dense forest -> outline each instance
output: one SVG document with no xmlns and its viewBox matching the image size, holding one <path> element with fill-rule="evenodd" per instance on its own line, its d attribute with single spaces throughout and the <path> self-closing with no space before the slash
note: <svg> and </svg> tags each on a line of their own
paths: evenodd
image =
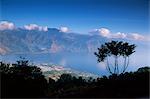
<svg viewBox="0 0 150 99">
<path fill-rule="evenodd" d="M 74 77 L 69 74 L 62 74 L 60 78 L 56 81 L 50 78 L 47 81 L 41 71 L 41 69 L 35 66 L 33 66 L 29 65 L 28 61 L 17 61 L 17 63 L 15 64 L 8 64 L 1 62 L 0 63 L 1 83 L 1 97 L 4 98 L 120 98 L 124 97 L 137 98 L 148 98 L 149 96 L 149 76 L 150 68 L 148 67 L 143 67 L 134 72 L 128 72 L 122 73 L 118 75 L 116 74 L 112 74 L 108 76 L 103 76 L 96 79 L 90 78 L 88 80 L 84 79 L 81 77 Z"/>
</svg>

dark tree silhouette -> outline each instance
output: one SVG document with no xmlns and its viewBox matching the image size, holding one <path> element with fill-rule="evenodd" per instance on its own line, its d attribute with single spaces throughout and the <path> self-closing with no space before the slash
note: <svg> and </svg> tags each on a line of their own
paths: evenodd
<svg viewBox="0 0 150 99">
<path fill-rule="evenodd" d="M 19 98 L 34 97 L 32 98 L 39 97 L 45 97 L 45 93 L 47 90 L 47 82 L 45 78 L 42 74 L 41 69 L 35 66 L 30 66 L 27 60 L 20 60 L 16 63 L 18 64 L 13 64 L 13 66 L 9 65 L 11 64 L 6 64 L 2 62 L 0 62 L 0 66 L 1 80 L 1 94 L 3 98 Z"/>
<path fill-rule="evenodd" d="M 43 75 L 41 73 L 40 69 L 34 66 L 19 66 L 14 64 L 14 66 L 11 66 L 11 64 L 7 64 L 2 62 L 0 62 L 1 83 L 1 92 L 2 98 L 145 98 L 149 99 L 149 77 L 150 67 L 142 67 L 137 70 L 137 71 L 133 72 L 129 72 L 121 73 L 120 75 L 114 74 L 113 74 L 109 76 L 103 76 L 92 81 L 92 78 L 86 79 L 85 79 L 81 77 L 75 77 L 70 74 L 62 74 L 60 78 L 56 81 L 50 78 L 49 79 L 49 85 Z"/>
<path fill-rule="evenodd" d="M 133 45 L 135 44 L 129 45 L 129 43 L 120 41 L 113 41 L 106 43 L 101 45 L 101 46 L 102 47 L 98 48 L 98 52 L 93 53 L 97 56 L 98 60 L 98 62 L 104 62 L 106 60 L 107 65 L 106 67 L 109 72 L 109 73 L 114 74 L 124 73 L 126 70 L 129 64 L 129 56 L 133 53 L 135 52 L 135 47 L 137 46 Z M 124 62 L 122 70 L 121 71 L 121 67 L 119 70 L 118 58 L 122 56 L 124 58 Z M 115 60 L 114 65 L 115 66 L 110 66 L 110 64 L 108 58 L 109 57 L 110 57 L 113 56 Z"/>
<path fill-rule="evenodd" d="M 29 61 L 25 59 L 25 58 L 20 56 L 20 60 L 17 61 L 17 65 L 15 66 L 23 66 L 21 67 L 28 66 L 29 65 Z"/>
</svg>

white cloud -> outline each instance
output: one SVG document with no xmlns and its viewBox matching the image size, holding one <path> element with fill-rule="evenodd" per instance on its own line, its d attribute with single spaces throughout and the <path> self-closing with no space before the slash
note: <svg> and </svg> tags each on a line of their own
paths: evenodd
<svg viewBox="0 0 150 99">
<path fill-rule="evenodd" d="M 23 27 L 27 30 L 35 30 L 44 31 L 48 31 L 48 27 L 47 26 L 41 27 L 43 26 L 39 26 L 36 24 L 28 24 L 30 25 L 26 25 Z"/>
<path fill-rule="evenodd" d="M 150 41 L 150 37 L 147 36 L 147 37 L 137 33 L 132 33 L 128 34 L 119 32 L 115 33 L 111 33 L 109 29 L 105 28 L 101 28 L 99 29 L 95 29 L 89 32 L 90 34 L 95 35 L 100 35 L 104 37 L 111 38 L 119 38 L 126 39 L 137 40 Z"/>
<path fill-rule="evenodd" d="M 126 38 L 127 36 L 127 34 L 119 32 L 118 33 L 112 34 L 111 33 L 112 37 L 113 38 Z"/>
<path fill-rule="evenodd" d="M 44 28 L 43 26 L 43 31 L 48 31 L 48 27 L 46 25 Z"/>
<path fill-rule="evenodd" d="M 14 23 L 6 21 L 1 21 L 0 24 L 0 30 L 11 30 L 15 29 L 15 27 Z"/>
<path fill-rule="evenodd" d="M 119 32 L 115 33 L 111 33 L 111 31 L 109 29 L 105 28 L 101 28 L 99 29 L 94 29 L 93 31 L 89 32 L 94 35 L 100 35 L 104 37 L 111 38 L 126 38 L 127 35 L 124 33 Z"/>
<path fill-rule="evenodd" d="M 101 36 L 108 37 L 110 36 L 110 30 L 106 28 L 102 28 L 98 29 L 98 30 Z"/>
<path fill-rule="evenodd" d="M 144 36 L 137 33 L 132 33 L 129 35 L 127 36 L 131 39 L 138 40 L 144 40 L 146 38 Z"/>
<path fill-rule="evenodd" d="M 95 29 L 89 32 L 90 34 L 95 35 L 100 35 L 104 37 L 109 37 L 110 35 L 110 30 L 106 28 L 101 28 L 99 29 Z"/>
<path fill-rule="evenodd" d="M 60 32 L 65 32 L 66 33 L 70 31 L 68 27 L 61 27 L 59 28 Z"/>
</svg>

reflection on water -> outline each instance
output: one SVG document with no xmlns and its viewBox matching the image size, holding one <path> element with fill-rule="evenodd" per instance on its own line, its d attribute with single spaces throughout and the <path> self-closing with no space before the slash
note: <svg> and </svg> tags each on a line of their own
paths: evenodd
<svg viewBox="0 0 150 99">
<path fill-rule="evenodd" d="M 63 52 L 55 54 L 54 53 L 44 54 L 16 54 L 6 55 L 0 56 L 0 60 L 8 62 L 14 62 L 19 59 L 20 56 L 24 57 L 29 60 L 30 60 L 30 62 L 35 64 L 44 63 L 50 63 L 64 66 L 69 67 L 73 69 L 74 69 L 82 71 L 90 72 L 90 73 L 102 75 L 107 74 L 107 71 L 105 69 L 105 65 L 103 64 L 98 64 L 95 55 L 92 53 L 72 53 Z M 143 54 L 138 54 L 136 55 L 132 55 L 130 59 L 131 59 L 130 66 L 128 69 L 129 71 L 132 70 L 136 70 L 138 67 L 147 65 L 147 67 L 149 62 L 148 62 L 145 60 L 141 60 L 140 57 L 146 56 Z"/>
</svg>

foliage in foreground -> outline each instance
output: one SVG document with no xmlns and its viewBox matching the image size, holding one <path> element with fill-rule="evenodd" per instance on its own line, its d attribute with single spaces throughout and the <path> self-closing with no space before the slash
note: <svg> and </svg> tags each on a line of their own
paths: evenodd
<svg viewBox="0 0 150 99">
<path fill-rule="evenodd" d="M 114 74 L 107 77 L 105 76 L 95 79 L 90 78 L 88 81 L 84 79 L 81 77 L 77 78 L 72 76 L 69 74 L 64 74 L 56 81 L 50 78 L 47 82 L 42 73 L 40 69 L 40 68 L 34 66 L 30 66 L 27 64 L 22 65 L 22 63 L 15 64 L 11 67 L 10 68 L 10 64 L 5 64 L 1 62 L 0 64 L 1 82 L 1 93 L 2 97 L 11 97 L 15 98 L 17 97 L 21 98 L 32 97 L 40 97 L 45 98 L 43 97 L 52 98 L 67 98 L 67 97 L 71 98 L 75 98 L 79 97 L 80 98 L 84 98 L 82 97 L 88 98 L 93 97 L 91 98 L 101 97 L 105 98 L 122 97 L 149 97 L 149 75 L 150 69 L 149 67 L 145 67 L 139 68 L 136 72 L 132 72 L 128 73 L 128 72 L 118 75 Z"/>
<path fill-rule="evenodd" d="M 110 74 L 117 74 L 124 73 L 126 70 L 129 64 L 129 56 L 135 52 L 135 49 L 136 45 L 134 44 L 130 45 L 128 42 L 116 41 L 110 41 L 112 42 L 108 42 L 104 44 L 103 43 L 99 49 L 98 47 L 98 52 L 96 52 L 94 53 L 98 59 L 98 62 L 102 62 L 106 61 L 107 64 L 106 67 Z M 114 67 L 113 65 L 109 63 L 109 59 L 107 59 L 111 57 L 114 57 L 115 61 L 114 62 Z M 122 68 L 118 68 L 122 65 L 120 64 L 119 66 L 118 62 L 119 64 L 119 60 L 118 59 L 122 57 L 124 60 Z"/>
<path fill-rule="evenodd" d="M 47 88 L 47 82 L 45 78 L 42 74 L 41 70 L 35 66 L 27 66 L 15 64 L 14 63 L 12 67 L 10 67 L 10 64 L 5 64 L 1 62 L 0 65 L 1 81 L 1 93 L 2 97 L 8 97 L 6 98 L 15 97 L 25 97 L 23 98 L 30 97 L 41 97 L 45 96 L 45 92 Z"/>
<path fill-rule="evenodd" d="M 50 87 L 48 95 L 50 97 L 67 97 L 72 98 L 70 97 L 79 98 L 77 97 L 84 98 L 100 98 L 98 97 L 105 98 L 114 98 L 119 97 L 117 98 L 128 97 L 134 98 L 141 97 L 149 97 L 149 76 L 150 68 L 148 67 L 142 67 L 144 68 L 140 68 L 135 72 L 131 72 L 129 73 L 127 72 L 123 74 L 123 73 L 119 75 L 114 74 L 109 76 L 109 77 L 104 76 L 100 78 L 94 79 L 90 79 L 87 81 L 81 78 L 74 78 L 67 74 L 63 74 L 59 80 L 54 83 L 54 82 L 48 85 L 52 87 Z M 66 76 L 65 78 L 63 77 Z M 64 80 L 61 80 L 62 79 Z"/>
</svg>

